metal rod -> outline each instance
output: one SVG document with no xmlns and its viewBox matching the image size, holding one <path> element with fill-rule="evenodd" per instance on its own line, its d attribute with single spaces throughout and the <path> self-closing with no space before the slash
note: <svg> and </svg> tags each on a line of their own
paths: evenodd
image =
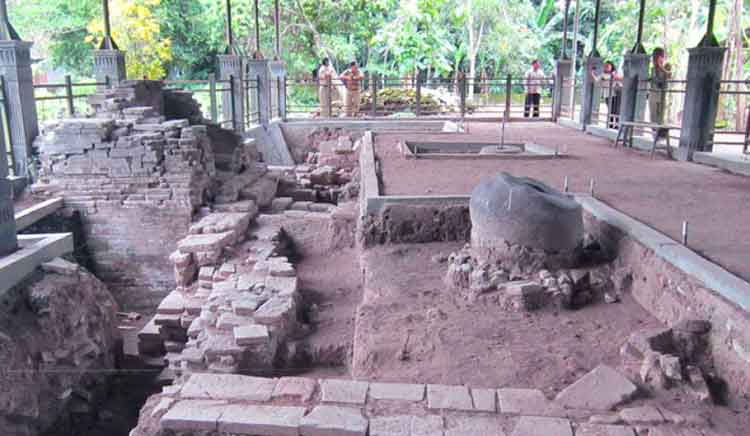
<svg viewBox="0 0 750 436">
<path fill-rule="evenodd" d="M 72 82 L 70 75 L 66 75 L 65 80 L 66 98 L 67 102 L 68 112 L 71 117 L 75 115 L 74 100 Z"/>
<path fill-rule="evenodd" d="M 590 181 L 590 185 L 589 189 L 591 197 L 594 197 L 595 195 L 595 179 L 592 177 Z"/>
<path fill-rule="evenodd" d="M 639 12 L 637 34 L 636 43 L 632 51 L 634 53 L 645 53 L 645 49 L 643 46 L 642 41 L 643 27 L 644 21 L 646 0 L 640 0 L 640 7 Z"/>
<path fill-rule="evenodd" d="M 565 8 L 563 26 L 562 50 L 561 56 L 562 60 L 567 58 L 567 44 L 568 21 L 570 2 L 572 0 L 565 0 Z"/>
<path fill-rule="evenodd" d="M 415 113 L 418 118 L 421 114 L 421 94 L 422 84 L 421 71 L 417 69 L 416 86 L 416 100 L 415 105 L 416 103 Z"/>
<path fill-rule="evenodd" d="M 230 93 L 231 115 L 231 119 L 233 130 L 237 131 L 236 114 L 235 89 L 235 82 L 234 75 L 229 75 L 229 83 L 230 87 L 229 91 Z"/>
<path fill-rule="evenodd" d="M 231 53 L 234 45 L 232 25 L 232 15 L 231 0 L 226 0 L 226 33 L 228 48 L 228 53 Z"/>
<path fill-rule="evenodd" d="M 274 11 L 275 33 L 276 59 L 280 61 L 281 55 L 281 51 L 280 28 L 280 4 L 279 0 L 275 0 L 274 5 Z"/>
<path fill-rule="evenodd" d="M 595 19 L 592 46 L 591 56 L 599 57 L 597 46 L 598 40 L 599 23 L 600 13 L 600 6 L 601 0 L 596 0 L 595 9 Z"/>
<path fill-rule="evenodd" d="M 111 28 L 110 17 L 109 4 L 109 0 L 102 0 L 103 10 L 104 28 L 105 38 L 111 38 Z M 5 4 L 5 1 L 3 0 L 2 3 Z"/>
<path fill-rule="evenodd" d="M 255 38 L 256 54 L 259 54 L 261 52 L 260 41 L 259 12 L 259 0 L 254 0 L 254 11 L 255 33 Z"/>
<path fill-rule="evenodd" d="M 687 246 L 688 240 L 688 232 L 689 226 L 688 221 L 683 221 L 682 226 L 682 244 L 686 246 Z"/>
<path fill-rule="evenodd" d="M 573 27 L 574 36 L 572 50 L 573 51 L 571 65 L 572 71 L 571 90 L 569 98 L 570 108 L 570 118 L 575 120 L 575 91 L 577 79 L 576 68 L 578 53 L 578 40 L 580 20 L 580 0 L 576 0 L 576 5 L 574 19 L 574 29 Z"/>
<path fill-rule="evenodd" d="M 212 72 L 209 76 L 210 105 L 210 113 L 211 119 L 215 124 L 218 120 L 217 107 L 216 84 L 216 75 Z"/>
<path fill-rule="evenodd" d="M 707 26 L 707 34 L 713 35 L 715 16 L 716 8 L 717 4 L 717 0 L 710 0 L 709 5 L 709 12 Z"/>
<path fill-rule="evenodd" d="M 568 192 L 569 190 L 569 177 L 567 176 L 565 176 L 564 181 L 564 186 L 563 188 L 564 192 Z"/>
<path fill-rule="evenodd" d="M 513 189 L 512 187 L 509 191 L 509 194 L 507 208 L 508 211 L 511 211 L 512 207 Z"/>
</svg>

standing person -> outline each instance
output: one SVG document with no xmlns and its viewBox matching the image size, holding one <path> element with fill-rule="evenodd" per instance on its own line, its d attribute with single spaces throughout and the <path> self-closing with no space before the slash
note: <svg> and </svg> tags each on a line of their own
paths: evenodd
<svg viewBox="0 0 750 436">
<path fill-rule="evenodd" d="M 525 79 L 524 84 L 526 96 L 525 98 L 524 117 L 528 118 L 533 107 L 533 117 L 538 118 L 539 116 L 539 109 L 541 97 L 540 92 L 545 80 L 545 76 L 539 61 L 535 59 L 532 63 L 532 67 L 525 75 Z"/>
<path fill-rule="evenodd" d="M 600 86 L 603 90 L 606 104 L 609 112 L 608 128 L 617 129 L 619 124 L 620 107 L 622 92 L 622 78 L 617 71 L 615 65 L 610 61 L 606 61 L 603 66 L 603 71 L 601 75 L 597 75 L 592 68 L 592 75 L 595 82 L 600 82 Z"/>
<path fill-rule="evenodd" d="M 652 123 L 659 124 L 664 124 L 665 120 L 666 109 L 668 80 L 672 78 L 672 72 L 671 65 L 666 62 L 665 50 L 659 47 L 654 49 L 652 53 L 652 68 L 649 92 L 648 98 L 649 102 L 650 119 Z M 658 130 L 654 134 L 662 134 Z"/>
<path fill-rule="evenodd" d="M 334 77 L 336 76 L 336 71 L 330 64 L 330 59 L 324 58 L 317 72 L 317 76 L 319 85 L 319 91 L 320 113 L 321 117 L 331 117 L 331 112 L 332 92 L 333 86 L 332 82 Z"/>
<path fill-rule="evenodd" d="M 349 68 L 341 74 L 340 78 L 343 82 L 346 88 L 345 111 L 347 117 L 356 117 L 359 111 L 361 96 L 361 88 L 364 77 L 355 60 L 349 64 Z"/>
</svg>

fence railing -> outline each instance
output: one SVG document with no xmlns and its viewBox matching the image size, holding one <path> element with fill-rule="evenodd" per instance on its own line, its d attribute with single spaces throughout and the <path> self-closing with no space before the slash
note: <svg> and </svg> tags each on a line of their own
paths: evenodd
<svg viewBox="0 0 750 436">
<path fill-rule="evenodd" d="M 438 119 L 468 119 L 474 121 L 497 121 L 506 116 L 514 120 L 522 118 L 552 120 L 554 78 L 528 79 L 508 76 L 502 79 L 474 78 L 460 78 L 452 79 L 434 78 L 426 79 L 418 76 L 401 78 L 372 76 L 367 75 L 362 84 L 356 117 L 365 118 L 390 117 L 394 118 L 411 117 Z M 287 118 L 346 117 L 346 86 L 337 78 L 328 83 L 309 78 L 288 78 L 285 83 Z M 527 99 L 526 90 L 530 86 L 538 87 L 538 96 Z"/>
<path fill-rule="evenodd" d="M 38 121 L 41 123 L 53 119 L 58 119 L 66 116 L 70 117 L 79 115 L 84 116 L 89 112 L 89 106 L 86 99 L 95 92 L 98 87 L 109 87 L 109 81 L 101 82 L 90 81 L 73 83 L 70 76 L 65 76 L 64 83 L 48 84 L 34 84 L 33 87 Z"/>
<path fill-rule="evenodd" d="M 719 96 L 718 111 L 712 143 L 714 148 L 721 147 L 723 151 L 735 152 L 740 149 L 745 156 L 750 152 L 750 80 L 722 80 L 719 84 Z"/>
</svg>

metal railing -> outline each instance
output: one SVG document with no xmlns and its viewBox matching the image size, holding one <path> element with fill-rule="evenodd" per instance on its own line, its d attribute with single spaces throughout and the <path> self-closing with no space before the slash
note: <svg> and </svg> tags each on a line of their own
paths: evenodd
<svg viewBox="0 0 750 436">
<path fill-rule="evenodd" d="M 367 75 L 363 81 L 357 118 L 372 118 L 389 117 L 393 118 L 414 117 L 437 119 L 484 121 L 498 121 L 507 115 L 510 120 L 533 119 L 552 120 L 554 78 L 535 79 L 531 82 L 523 78 L 508 76 L 503 79 L 471 78 L 458 78 L 452 79 L 434 78 L 426 79 L 419 76 L 400 78 Z M 345 115 L 346 88 L 338 78 L 326 84 L 312 78 L 287 78 L 285 85 L 288 118 L 341 117 Z M 530 84 L 539 85 L 539 104 L 529 104 L 527 109 L 525 89 Z"/>
<path fill-rule="evenodd" d="M 620 117 L 620 107 L 622 99 L 622 91 L 623 83 L 621 79 L 600 79 L 594 81 L 594 95 L 592 108 L 591 123 L 603 128 L 616 129 L 619 127 Z"/>
<path fill-rule="evenodd" d="M 717 147 L 721 147 L 721 151 L 736 152 L 738 146 L 741 147 L 742 154 L 746 156 L 750 153 L 750 80 L 721 80 L 719 84 L 719 94 L 718 111 L 712 143 L 715 152 Z"/>
<path fill-rule="evenodd" d="M 2 135 L 0 138 L 2 145 L 6 151 L 6 158 L 8 166 L 9 175 L 15 176 L 15 164 L 14 155 L 10 138 L 9 108 L 6 90 L 6 80 L 4 74 L 0 78 L 0 120 L 2 131 Z"/>
<path fill-rule="evenodd" d="M 181 89 L 191 92 L 196 101 L 200 104 L 205 116 L 213 122 L 223 126 L 231 125 L 231 118 L 226 117 L 225 105 L 231 104 L 230 93 L 230 80 L 217 80 L 215 74 L 210 74 L 208 80 L 164 80 L 165 89 Z M 207 113 L 205 108 L 208 108 Z"/>
<path fill-rule="evenodd" d="M 85 116 L 89 110 L 89 106 L 86 99 L 95 92 L 98 87 L 109 87 L 109 81 L 101 82 L 81 82 L 73 83 L 70 75 L 66 75 L 62 84 L 33 84 L 34 96 L 37 112 L 37 118 L 40 123 L 53 119 L 65 117 Z"/>
<path fill-rule="evenodd" d="M 580 102 L 584 99 L 582 98 L 583 88 L 583 80 L 580 74 L 577 78 L 569 77 L 565 78 L 562 85 L 563 89 L 562 95 L 563 95 L 560 107 L 560 116 L 566 118 L 577 121 L 581 110 Z"/>
</svg>

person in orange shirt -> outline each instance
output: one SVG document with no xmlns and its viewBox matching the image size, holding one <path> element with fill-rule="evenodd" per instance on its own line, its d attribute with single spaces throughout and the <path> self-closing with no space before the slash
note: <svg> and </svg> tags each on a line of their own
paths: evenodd
<svg viewBox="0 0 750 436">
<path fill-rule="evenodd" d="M 358 115 L 360 106 L 362 82 L 364 78 L 356 62 L 351 62 L 348 69 L 342 73 L 340 77 L 346 88 L 345 111 L 347 117 L 355 117 Z"/>
</svg>

